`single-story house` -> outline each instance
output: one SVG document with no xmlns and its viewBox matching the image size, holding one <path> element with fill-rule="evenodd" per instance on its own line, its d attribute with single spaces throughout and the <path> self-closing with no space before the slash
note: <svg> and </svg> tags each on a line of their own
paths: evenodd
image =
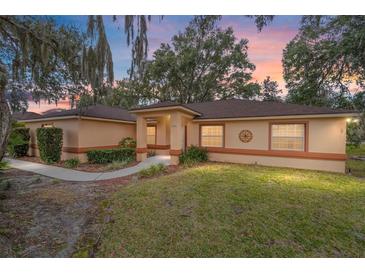
<svg viewBox="0 0 365 274">
<path fill-rule="evenodd" d="M 116 146 L 121 138 L 129 136 L 137 140 L 137 160 L 142 162 L 147 156 L 148 151 L 152 150 L 158 154 L 164 154 L 171 155 L 171 164 L 177 164 L 179 155 L 190 145 L 206 147 L 209 153 L 209 160 L 223 162 L 244 163 L 340 172 L 345 172 L 346 148 L 346 119 L 359 115 L 350 110 L 335 110 L 324 107 L 315 107 L 275 102 L 267 102 L 233 99 L 209 102 L 185 104 L 181 104 L 170 102 L 163 102 L 133 109 L 129 111 L 97 105 L 86 109 L 82 114 L 75 110 L 66 111 L 36 119 L 26 120 L 26 124 L 34 132 L 37 127 L 50 125 L 64 128 L 64 158 L 78 155 L 84 157 L 85 151 L 96 148 L 107 148 Z M 35 150 L 35 136 L 32 132 L 32 146 Z"/>
<path fill-rule="evenodd" d="M 211 161 L 242 163 L 255 163 L 263 165 L 299 168 L 340 172 L 345 172 L 346 148 L 346 119 L 357 114 L 347 110 L 335 110 L 323 107 L 315 107 L 275 102 L 265 102 L 233 99 L 219 101 L 185 104 L 165 102 L 138 108 L 130 111 L 137 116 L 136 132 L 137 140 L 137 159 L 142 160 L 146 158 L 147 151 L 151 148 L 171 155 L 171 162 L 177 165 L 179 156 L 185 148 L 191 145 L 206 147 L 209 153 L 209 157 Z M 153 137 L 156 140 L 152 146 Z"/>
<path fill-rule="evenodd" d="M 26 123 L 26 126 L 30 128 L 30 133 L 31 137 L 29 154 L 33 156 L 39 156 L 36 139 L 36 128 L 52 126 L 58 127 L 63 129 L 63 147 L 62 160 L 78 157 L 83 162 L 87 161 L 86 154 L 87 150 L 100 149 L 106 149 L 118 147 L 118 142 L 125 137 L 131 137 L 135 139 L 135 129 L 136 119 L 134 115 L 129 113 L 127 110 L 116 107 L 109 107 L 101 105 L 95 105 L 80 110 L 74 109 L 50 113 L 29 119 L 18 116 L 18 121 Z"/>
</svg>

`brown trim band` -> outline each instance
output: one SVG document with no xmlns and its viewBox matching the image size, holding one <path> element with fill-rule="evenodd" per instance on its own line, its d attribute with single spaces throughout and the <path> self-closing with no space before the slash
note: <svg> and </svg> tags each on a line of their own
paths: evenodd
<svg viewBox="0 0 365 274">
<path fill-rule="evenodd" d="M 235 154 L 244 155 L 262 156 L 277 157 L 300 158 L 306 159 L 325 160 L 330 160 L 343 161 L 347 159 L 347 155 L 345 154 L 327 153 L 309 152 L 289 151 L 267 150 L 246 149 L 230 148 L 207 147 L 208 152 L 213 153 Z"/>
<path fill-rule="evenodd" d="M 180 156 L 178 155 L 182 154 L 182 150 L 180 149 L 170 149 L 169 154 L 172 156 Z"/>
<path fill-rule="evenodd" d="M 136 148 L 136 153 L 147 153 L 147 148 Z"/>
<path fill-rule="evenodd" d="M 151 144 L 147 144 L 147 149 L 153 149 L 162 150 L 166 150 L 170 149 L 170 145 L 163 145 Z"/>
</svg>

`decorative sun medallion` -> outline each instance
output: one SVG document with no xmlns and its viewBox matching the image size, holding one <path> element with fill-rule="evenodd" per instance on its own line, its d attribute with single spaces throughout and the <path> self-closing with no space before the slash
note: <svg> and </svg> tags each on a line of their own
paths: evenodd
<svg viewBox="0 0 365 274">
<path fill-rule="evenodd" d="M 251 141 L 253 137 L 253 133 L 249 130 L 242 130 L 239 134 L 239 138 L 243 143 L 247 143 Z"/>
</svg>

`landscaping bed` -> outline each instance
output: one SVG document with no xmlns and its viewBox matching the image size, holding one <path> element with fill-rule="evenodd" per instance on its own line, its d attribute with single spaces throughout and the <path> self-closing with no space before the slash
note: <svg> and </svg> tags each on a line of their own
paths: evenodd
<svg viewBox="0 0 365 274">
<path fill-rule="evenodd" d="M 110 202 L 110 218 L 101 237 L 100 246 L 97 256 L 102 257 L 365 257 L 365 180 L 351 176 L 333 173 L 246 165 L 208 163 L 163 177 L 141 181 L 121 187 Z"/>
</svg>

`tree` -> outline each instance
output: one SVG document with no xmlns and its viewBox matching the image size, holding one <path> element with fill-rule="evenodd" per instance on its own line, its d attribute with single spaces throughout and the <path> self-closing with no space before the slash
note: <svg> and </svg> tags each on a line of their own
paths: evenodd
<svg viewBox="0 0 365 274">
<path fill-rule="evenodd" d="M 263 101 L 281 101 L 281 98 L 279 94 L 282 93 L 282 90 L 280 89 L 277 81 L 272 81 L 270 77 L 271 76 L 267 76 L 265 80 L 262 82 L 261 87 L 261 96 Z"/>
<path fill-rule="evenodd" d="M 83 39 L 82 35 L 74 28 L 61 26 L 57 27 L 53 21 L 48 18 L 38 18 L 27 16 L 0 16 L 0 136 L 0 160 L 3 158 L 11 126 L 11 113 L 9 105 L 16 109 L 23 108 L 27 106 L 21 103 L 22 99 L 18 89 L 31 92 L 34 99 L 38 101 L 42 98 L 46 99 L 50 102 L 56 102 L 61 98 L 67 95 L 75 95 L 83 86 L 81 81 L 82 77 L 80 73 L 82 43 Z M 11 101 L 8 105 L 8 97 Z"/>
<path fill-rule="evenodd" d="M 135 84 L 135 89 L 140 91 L 142 99 L 165 101 L 168 100 L 186 103 L 208 101 L 216 99 L 239 98 L 250 98 L 258 94 L 259 84 L 249 83 L 252 78 L 252 73 L 255 67 L 249 60 L 247 55 L 248 39 L 243 39 L 237 42 L 231 27 L 223 30 L 216 25 L 221 16 L 196 16 L 189 24 L 185 30 L 172 38 L 172 44 L 161 44 L 160 48 L 154 52 L 152 61 L 146 63 L 146 69 Z"/>
<path fill-rule="evenodd" d="M 140 100 L 139 95 L 133 87 L 132 85 L 132 81 L 131 80 L 123 79 L 125 80 L 117 81 L 105 97 L 100 100 L 99 103 L 110 106 L 115 106 L 125 108 L 125 109 L 129 109 L 135 106 L 137 106 Z"/>
<path fill-rule="evenodd" d="M 350 89 L 354 86 L 364 86 L 365 74 L 365 16 L 304 16 L 301 22 L 301 26 L 298 34 L 286 47 L 283 54 L 284 77 L 288 91 L 288 101 L 298 103 L 313 105 L 325 105 L 335 107 L 353 107 L 353 105 L 349 100 L 351 97 Z"/>
</svg>

